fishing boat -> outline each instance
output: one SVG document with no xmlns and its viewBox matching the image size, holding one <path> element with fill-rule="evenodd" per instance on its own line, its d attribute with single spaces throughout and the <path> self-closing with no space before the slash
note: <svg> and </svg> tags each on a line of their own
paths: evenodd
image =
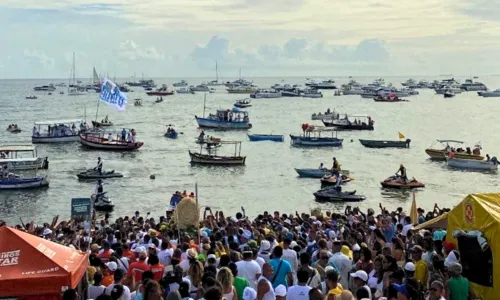
<svg viewBox="0 0 500 300">
<path fill-rule="evenodd" d="M 149 96 L 164 96 L 173 95 L 174 93 L 173 91 L 169 91 L 167 87 L 167 85 L 163 84 L 162 87 L 161 87 L 154 91 L 149 91 L 145 93 Z"/>
<path fill-rule="evenodd" d="M 258 90 L 250 94 L 250 98 L 260 99 L 265 98 L 281 98 L 282 96 L 281 92 L 280 91 L 272 90 Z"/>
<path fill-rule="evenodd" d="M 252 106 L 251 101 L 250 99 L 246 98 L 241 100 L 236 101 L 236 103 L 232 105 L 239 108 L 245 108 L 250 107 Z"/>
<path fill-rule="evenodd" d="M 333 173 L 329 170 L 325 168 L 326 169 L 301 169 L 295 168 L 295 170 L 298 174 L 300 177 L 309 178 L 322 178 L 325 176 L 333 175 L 331 174 Z"/>
<path fill-rule="evenodd" d="M 134 100 L 134 106 L 142 106 L 142 100 L 138 98 Z"/>
<path fill-rule="evenodd" d="M 241 156 L 241 142 L 237 141 L 220 141 L 220 144 L 227 145 L 234 145 L 235 147 L 234 156 L 221 156 L 217 155 L 217 147 L 207 147 L 207 154 L 202 154 L 203 145 L 200 146 L 200 153 L 191 152 L 189 149 L 189 153 L 191 160 L 191 164 L 216 165 L 224 166 L 245 165 L 246 156 Z"/>
<path fill-rule="evenodd" d="M 368 148 L 409 148 L 411 140 L 407 139 L 403 141 L 398 141 L 378 140 L 369 140 L 359 139 L 360 143 L 364 146 Z"/>
<path fill-rule="evenodd" d="M 346 114 L 344 118 L 330 121 L 322 120 L 323 124 L 327 127 L 334 127 L 338 130 L 374 130 L 374 121 L 368 116 L 347 116 Z M 363 122 L 357 118 L 363 119 L 361 118 L 366 118 L 368 122 Z M 352 118 L 356 119 L 353 122 L 348 119 Z"/>
<path fill-rule="evenodd" d="M 116 151 L 133 151 L 141 148 L 144 144 L 143 142 L 139 142 L 123 141 L 118 139 L 114 139 L 110 132 L 106 138 L 105 132 L 93 132 L 91 133 L 83 133 L 79 134 L 80 141 L 83 146 L 93 149 L 105 150 Z"/>
<path fill-rule="evenodd" d="M 291 146 L 308 147 L 342 147 L 343 139 L 337 138 L 337 130 L 320 126 L 314 126 L 307 124 L 302 124 L 303 135 L 290 135 L 291 141 Z M 321 137 L 322 132 L 326 134 L 331 133 L 331 137 Z"/>
<path fill-rule="evenodd" d="M 221 139 L 219 138 L 214 137 L 210 136 L 200 136 L 196 139 L 196 143 L 199 144 L 206 144 L 208 148 L 209 147 L 216 147 L 220 146 Z"/>
<path fill-rule="evenodd" d="M 49 183 L 46 176 L 24 177 L 10 176 L 6 178 L 0 178 L 0 190 L 6 190 L 27 189 L 34 189 L 48 187 Z"/>
<path fill-rule="evenodd" d="M 183 80 L 182 80 L 179 82 L 173 83 L 173 86 L 176 87 L 187 87 L 188 85 L 187 81 Z"/>
<path fill-rule="evenodd" d="M 83 180 L 107 179 L 110 178 L 119 178 L 123 177 L 123 174 L 119 173 L 114 170 L 106 171 L 102 171 L 100 172 L 94 169 L 88 169 L 87 171 L 81 172 L 77 174 L 78 179 Z"/>
<path fill-rule="evenodd" d="M 317 113 L 319 114 L 313 113 L 311 116 L 311 120 L 332 120 L 337 119 L 339 118 L 339 114 L 334 111 L 336 110 L 331 111 L 329 108 L 325 113 Z"/>
<path fill-rule="evenodd" d="M 395 94 L 386 95 L 382 95 L 378 94 L 374 99 L 375 102 L 385 102 L 389 103 L 404 102 L 409 102 L 408 100 L 397 97 Z"/>
<path fill-rule="evenodd" d="M 438 160 L 445 160 L 449 156 L 449 152 L 453 151 L 455 158 L 460 159 L 464 159 L 483 160 L 485 156 L 482 156 L 480 152 L 481 148 L 480 145 L 476 145 L 472 152 L 469 146 L 464 149 L 460 146 L 464 144 L 464 141 L 452 140 L 437 140 L 437 142 L 441 144 L 443 148 L 439 149 L 433 148 L 434 144 L 429 147 L 430 148 L 425 149 L 426 154 L 430 156 L 431 159 Z M 450 146 L 455 144 L 455 147 Z"/>
<path fill-rule="evenodd" d="M 37 99 L 37 96 L 33 95 L 31 96 L 26 96 L 25 99 Z"/>
<path fill-rule="evenodd" d="M 169 126 L 166 133 L 165 132 L 164 136 L 171 139 L 177 139 L 179 134 L 179 132 L 177 131 L 169 125 Z"/>
<path fill-rule="evenodd" d="M 0 146 L 0 165 L 7 165 L 9 170 L 26 170 L 47 169 L 49 165 L 48 157 L 37 157 L 37 151 L 36 146 L 32 145 L 7 145 L 5 146 Z"/>
<path fill-rule="evenodd" d="M 307 98 L 322 98 L 323 96 L 323 94 L 319 91 L 316 89 L 305 89 L 301 94 L 302 97 Z"/>
<path fill-rule="evenodd" d="M 77 124 L 82 124 L 82 121 L 79 119 L 74 119 L 72 120 L 65 120 L 43 121 L 35 122 L 32 137 L 32 143 L 50 143 L 73 142 L 80 140 L 78 128 Z M 49 128 L 45 131 L 41 131 L 45 128 Z"/>
<path fill-rule="evenodd" d="M 113 123 L 108 120 L 108 116 L 107 116 L 100 122 L 96 121 L 92 121 L 93 128 L 94 127 L 106 127 L 113 126 Z"/>
<path fill-rule="evenodd" d="M 444 98 L 450 98 L 455 97 L 456 94 L 451 90 L 446 90 L 443 95 L 444 95 Z"/>
<path fill-rule="evenodd" d="M 195 94 L 195 93 L 192 89 L 183 87 L 184 88 L 177 89 L 176 92 L 178 94 Z"/>
<path fill-rule="evenodd" d="M 230 129 L 251 129 L 252 125 L 249 120 L 249 116 L 248 112 L 239 110 L 237 107 L 233 107 L 231 111 L 230 109 L 224 110 L 217 110 L 215 114 L 211 114 L 207 117 L 199 117 L 195 115 L 195 118 L 200 128 Z"/>
<path fill-rule="evenodd" d="M 6 130 L 11 133 L 18 133 L 22 132 L 21 128 L 18 127 L 17 124 L 12 124 L 8 126 Z"/>
<path fill-rule="evenodd" d="M 284 140 L 284 139 L 283 135 L 264 134 L 248 134 L 248 137 L 250 141 L 266 141 L 283 142 Z"/>
<path fill-rule="evenodd" d="M 492 157 L 492 159 L 488 161 L 484 160 L 467 159 L 463 159 L 451 157 L 446 159 L 447 161 L 447 165 L 451 167 L 459 169 L 489 171 L 497 171 L 499 162 L 496 157 Z"/>
<path fill-rule="evenodd" d="M 340 202 L 340 201 L 345 202 L 357 202 L 365 200 L 367 196 L 356 195 L 356 191 L 349 191 L 343 192 L 335 187 L 330 186 L 322 189 L 314 193 L 315 199 L 319 201 Z"/>
<path fill-rule="evenodd" d="M 402 177 L 397 175 L 394 175 L 390 177 L 381 182 L 382 187 L 387 188 L 408 189 L 418 188 L 422 188 L 425 187 L 424 183 L 418 181 L 414 178 L 411 180 L 407 180 L 405 181 Z"/>
</svg>

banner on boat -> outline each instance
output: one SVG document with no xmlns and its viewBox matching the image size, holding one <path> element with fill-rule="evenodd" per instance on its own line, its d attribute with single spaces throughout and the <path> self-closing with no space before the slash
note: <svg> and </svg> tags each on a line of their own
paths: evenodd
<svg viewBox="0 0 500 300">
<path fill-rule="evenodd" d="M 91 218 L 92 207 L 91 204 L 91 199 L 89 198 L 72 198 L 71 201 L 71 218 L 74 219 L 78 219 L 84 221 L 89 221 Z"/>
<path fill-rule="evenodd" d="M 120 91 L 119 87 L 113 82 L 106 77 L 102 81 L 100 97 L 100 101 L 104 102 L 115 107 L 119 110 L 124 110 L 126 106 L 127 102 L 127 94 Z"/>
</svg>

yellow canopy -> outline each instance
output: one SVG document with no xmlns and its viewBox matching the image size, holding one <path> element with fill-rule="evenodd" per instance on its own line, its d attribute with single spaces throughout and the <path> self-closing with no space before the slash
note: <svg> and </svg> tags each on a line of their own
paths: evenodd
<svg viewBox="0 0 500 300">
<path fill-rule="evenodd" d="M 447 212 L 435 218 L 425 222 L 414 227 L 413 230 L 430 229 L 438 228 L 442 229 L 446 229 L 448 225 L 448 214 Z"/>
</svg>

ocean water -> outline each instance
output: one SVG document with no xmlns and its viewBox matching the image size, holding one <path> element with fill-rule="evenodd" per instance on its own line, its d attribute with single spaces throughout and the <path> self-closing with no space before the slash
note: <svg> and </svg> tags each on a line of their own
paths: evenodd
<svg viewBox="0 0 500 300">
<path fill-rule="evenodd" d="M 484 153 L 499 156 L 500 142 L 496 133 L 500 128 L 497 122 L 500 109 L 500 98 L 481 98 L 474 92 L 465 92 L 448 100 L 428 89 L 420 90 L 420 95 L 408 97 L 408 103 L 379 103 L 356 96 L 333 97 L 333 91 L 323 91 L 324 97 L 320 99 L 296 98 L 256 99 L 248 110 L 253 127 L 249 133 L 269 133 L 285 135 L 285 143 L 265 142 L 249 142 L 245 131 L 204 131 L 208 134 L 227 140 L 243 141 L 241 154 L 248 156 L 244 167 L 222 167 L 190 166 L 188 150 L 200 150 L 194 139 L 200 134 L 193 116 L 203 114 L 204 94 L 168 96 L 163 103 L 154 104 L 155 97 L 148 97 L 140 86 L 128 95 L 129 105 L 125 111 L 117 111 L 105 105 L 100 104 L 98 120 L 107 114 L 118 130 L 133 128 L 138 132 L 137 139 L 146 143 L 139 151 L 128 153 L 103 152 L 85 149 L 78 143 L 38 145 L 39 156 L 49 156 L 50 170 L 40 172 L 49 176 L 50 188 L 42 190 L 0 191 L 0 218 L 13 223 L 34 220 L 38 222 L 50 221 L 54 215 L 69 218 L 71 198 L 89 196 L 94 188 L 94 183 L 77 181 L 76 173 L 95 166 L 98 155 L 103 158 L 105 170 L 113 169 L 124 174 L 124 178 L 105 180 L 105 189 L 116 206 L 112 216 L 129 215 L 138 210 L 145 213 L 149 210 L 154 218 L 162 215 L 169 204 L 171 194 L 177 190 L 194 191 L 194 184 L 198 183 L 200 205 L 234 214 L 243 205 L 249 215 L 255 215 L 265 210 L 282 212 L 307 211 L 314 206 L 328 210 L 344 210 L 344 203 L 316 203 L 312 194 L 320 188 L 319 179 L 298 178 L 294 168 L 317 168 L 322 161 L 330 168 L 334 155 L 345 169 L 349 169 L 355 180 L 344 186 L 344 190 L 356 190 L 358 194 L 367 196 L 367 200 L 358 204 L 360 208 L 377 207 L 381 203 L 388 208 L 410 207 L 412 193 L 382 189 L 379 182 L 397 171 L 400 163 L 404 163 L 409 176 L 425 182 L 426 188 L 416 192 L 417 205 L 430 210 L 436 202 L 441 207 L 451 207 L 469 193 L 499 191 L 498 174 L 450 170 L 445 163 L 430 161 L 424 150 L 438 139 L 453 139 L 464 140 L 470 145 L 480 142 Z M 29 143 L 34 121 L 78 118 L 95 119 L 98 93 L 81 96 L 58 95 L 60 88 L 50 96 L 45 92 L 33 92 L 33 86 L 66 81 L 62 80 L 0 80 L 1 126 L 6 127 L 11 123 L 17 123 L 24 131 L 19 134 L 11 134 L 5 130 L 0 130 L 2 145 Z M 352 115 L 370 115 L 375 122 L 375 131 L 339 132 L 338 137 L 345 139 L 343 148 L 295 148 L 290 146 L 289 134 L 301 133 L 301 123 L 322 124 L 309 119 L 312 113 L 324 112 L 328 108 Z M 399 131 L 412 140 L 410 149 L 369 149 L 362 146 L 357 139 L 397 139 Z M 234 102 L 247 96 L 228 94 L 223 87 L 217 87 L 218 92 L 206 95 L 206 114 L 221 108 L 231 108 Z M 255 78 L 253 83 L 263 88 L 279 82 L 304 84 L 305 78 Z M 167 124 L 173 124 L 182 133 L 177 140 L 163 138 Z M 485 77 L 479 79 L 491 89 L 500 88 L 500 77 Z M 408 78 L 386 78 L 386 82 L 397 85 Z M 231 154 L 235 149 L 230 146 L 220 148 L 219 154 Z M 170 84 L 181 79 L 155 79 L 158 84 Z M 210 78 L 188 79 L 189 84 L 197 84 Z M 135 97 L 143 100 L 143 107 L 133 107 Z M 339 85 L 348 82 L 350 78 L 334 78 Z M 362 83 L 371 83 L 374 78 L 355 78 Z M 24 99 L 29 94 L 38 94 L 37 100 Z M 152 174 L 156 175 L 155 181 L 148 178 Z"/>
</svg>

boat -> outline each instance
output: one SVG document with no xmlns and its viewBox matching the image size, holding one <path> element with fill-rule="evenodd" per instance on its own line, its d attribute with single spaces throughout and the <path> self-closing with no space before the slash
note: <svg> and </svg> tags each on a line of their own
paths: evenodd
<svg viewBox="0 0 500 300">
<path fill-rule="evenodd" d="M 216 165 L 225 166 L 232 165 L 230 166 L 239 165 L 245 165 L 246 156 L 241 156 L 241 142 L 237 141 L 221 141 L 218 143 L 228 145 L 235 145 L 235 151 L 233 156 L 221 156 L 217 155 L 217 147 L 207 147 L 208 154 L 203 154 L 202 151 L 203 148 L 201 144 L 200 149 L 199 153 L 188 151 L 191 159 L 191 164 Z"/>
<path fill-rule="evenodd" d="M 108 116 L 106 116 L 105 119 L 101 120 L 101 122 L 96 121 L 92 121 L 93 128 L 94 127 L 106 127 L 113 126 L 113 123 L 108 120 Z"/>
<path fill-rule="evenodd" d="M 472 79 L 466 79 L 464 83 L 460 86 L 462 90 L 467 91 L 486 91 L 487 89 L 487 88 L 483 83 L 475 81 Z"/>
<path fill-rule="evenodd" d="M 411 79 L 406 80 L 406 81 L 401 83 L 402 86 L 409 87 L 413 86 L 417 83 L 416 82 L 415 80 L 410 78 Z"/>
<path fill-rule="evenodd" d="M 74 96 L 87 95 L 87 91 L 85 87 L 80 86 L 79 82 L 76 79 L 76 69 L 75 54 L 73 51 L 73 57 L 72 66 L 70 74 L 71 74 L 71 78 L 69 79 L 68 90 L 67 95 L 72 96 Z"/>
<path fill-rule="evenodd" d="M 251 101 L 249 98 L 246 98 L 241 100 L 236 101 L 236 103 L 232 105 L 239 108 L 245 108 L 250 107 L 252 106 Z"/>
<path fill-rule="evenodd" d="M 462 91 L 462 90 L 459 85 L 453 84 L 455 85 L 440 85 L 434 89 L 437 94 L 444 94 L 448 91 L 450 91 L 454 93 L 455 94 L 461 93 Z"/>
<path fill-rule="evenodd" d="M 155 101 L 155 103 L 159 103 L 163 102 L 163 98 L 162 97 L 158 97 Z"/>
<path fill-rule="evenodd" d="M 109 211 L 113 210 L 114 206 L 113 202 L 109 198 L 106 194 L 107 194 L 107 191 L 96 196 L 96 194 L 92 194 L 91 197 L 91 201 L 93 204 L 93 208 L 97 211 Z"/>
<path fill-rule="evenodd" d="M 177 89 L 176 92 L 178 94 L 195 94 L 195 92 L 189 88 L 188 88 L 182 87 L 184 88 Z"/>
<path fill-rule="evenodd" d="M 21 128 L 18 127 L 17 124 L 12 124 L 8 126 L 6 130 L 10 132 L 11 133 L 18 133 L 22 132 Z"/>
<path fill-rule="evenodd" d="M 322 188 L 328 186 L 335 186 L 337 182 L 337 176 L 332 174 L 331 174 L 323 176 L 320 180 Z M 345 184 L 353 180 L 353 178 L 343 173 L 345 172 L 341 171 L 342 175 L 342 184 Z"/>
<path fill-rule="evenodd" d="M 406 181 L 399 176 L 395 175 L 388 178 L 381 182 L 382 187 L 387 188 L 409 189 L 417 188 L 421 188 L 425 187 L 424 183 L 417 181 L 414 177 L 412 180 L 408 180 Z"/>
<path fill-rule="evenodd" d="M 281 93 L 282 97 L 299 97 L 303 96 L 300 94 L 302 94 L 301 90 L 297 88 L 292 88 L 294 89 L 287 89 L 281 90 Z"/>
<path fill-rule="evenodd" d="M 496 89 L 498 90 L 490 91 L 486 91 L 478 92 L 479 95 L 483 97 L 500 97 L 500 89 Z"/>
<path fill-rule="evenodd" d="M 79 138 L 82 145 L 89 148 L 102 150 L 119 151 L 132 151 L 137 150 L 145 144 L 143 142 L 139 142 L 123 141 L 117 139 L 113 139 L 110 132 L 106 138 L 105 136 L 105 132 L 93 132 L 91 133 L 83 133 L 79 134 Z"/>
<path fill-rule="evenodd" d="M 163 84 L 161 88 L 158 88 L 158 89 L 154 91 L 149 91 L 145 93 L 149 96 L 164 96 L 173 95 L 174 93 L 173 91 L 169 91 L 167 87 L 167 85 Z"/>
<path fill-rule="evenodd" d="M 6 178 L 0 178 L 0 190 L 5 190 L 28 189 L 34 189 L 48 187 L 49 183 L 46 176 L 24 177 L 13 176 L 9 176 Z"/>
<path fill-rule="evenodd" d="M 329 186 L 322 189 L 314 193 L 315 199 L 319 201 L 326 201 L 335 202 L 339 201 L 348 202 L 357 202 L 365 200 L 367 196 L 356 195 L 356 191 L 347 192 L 343 192 L 333 186 Z"/>
<path fill-rule="evenodd" d="M 478 145 L 476 145 L 474 150 L 471 151 L 470 147 L 468 147 L 464 150 L 461 146 L 465 142 L 456 140 L 437 140 L 438 143 L 442 144 L 443 148 L 439 149 L 435 149 L 433 143 L 429 148 L 425 149 L 426 154 L 430 156 L 431 159 L 438 160 L 445 160 L 449 156 L 449 152 L 452 151 L 454 152 L 454 157 L 460 159 L 464 159 L 483 160 L 484 158 L 480 153 L 481 147 Z M 450 144 L 455 144 L 457 148 L 451 147 Z"/>
<path fill-rule="evenodd" d="M 447 157 L 447 165 L 454 168 L 461 169 L 479 170 L 486 171 L 497 171 L 499 162 L 496 157 L 492 157 L 492 159 L 488 161 L 484 160 L 467 159 L 463 159 L 451 157 Z"/>
<path fill-rule="evenodd" d="M 58 83 L 53 86 L 57 87 L 66 87 L 66 83 L 62 82 L 63 83 Z"/>
<path fill-rule="evenodd" d="M 374 121 L 368 116 L 347 116 L 346 114 L 344 118 L 330 121 L 322 120 L 323 124 L 327 127 L 333 127 L 339 130 L 374 130 Z M 366 118 L 368 122 L 363 122 L 357 118 Z M 350 122 L 349 118 L 355 118 L 355 122 Z"/>
<path fill-rule="evenodd" d="M 100 172 L 94 169 L 88 169 L 88 170 L 81 172 L 77 174 L 78 179 L 82 180 L 93 179 L 100 179 L 115 178 L 119 178 L 123 177 L 123 174 L 119 173 L 114 170 L 108 171 L 104 171 Z"/>
<path fill-rule="evenodd" d="M 207 117 L 199 117 L 195 115 L 196 122 L 200 128 L 205 128 L 228 129 L 249 129 L 253 127 L 249 120 L 249 116 L 248 112 L 239 110 L 236 106 L 231 110 L 217 110 L 215 115 L 211 114 Z"/>
<path fill-rule="evenodd" d="M 32 136 L 32 143 L 52 143 L 71 142 L 80 141 L 79 132 L 77 128 L 82 127 L 76 124 L 82 124 L 82 121 L 80 119 L 75 119 L 71 120 L 63 120 L 43 121 L 35 122 L 33 131 Z M 41 129 L 46 127 L 49 129 L 42 132 Z"/>
<path fill-rule="evenodd" d="M 33 95 L 31 96 L 26 96 L 25 99 L 37 99 L 37 96 Z"/>
<path fill-rule="evenodd" d="M 199 84 L 201 85 L 191 86 L 190 85 L 189 90 L 193 91 L 194 92 L 210 92 L 211 89 L 205 84 Z"/>
<path fill-rule="evenodd" d="M 284 140 L 284 139 L 283 135 L 264 134 L 247 134 L 250 141 L 266 141 L 283 142 Z"/>
<path fill-rule="evenodd" d="M 342 92 L 340 90 L 336 90 L 334 93 L 334 96 L 342 96 Z"/>
<path fill-rule="evenodd" d="M 218 79 L 218 65 L 216 60 L 215 62 L 215 69 L 216 79 L 208 82 L 207 83 L 208 86 L 219 86 L 224 85 L 224 83 Z"/>
<path fill-rule="evenodd" d="M 49 84 L 49 85 L 40 86 L 36 87 L 34 87 L 34 91 L 55 91 L 56 89 L 56 88 L 53 84 Z"/>
<path fill-rule="evenodd" d="M 403 141 L 399 141 L 379 140 L 369 140 L 359 139 L 360 143 L 364 146 L 368 148 L 409 148 L 411 140 L 407 139 Z"/>
<path fill-rule="evenodd" d="M 375 103 L 376 102 L 408 102 L 408 100 L 399 98 L 399 97 L 394 94 L 391 94 L 387 96 L 380 95 L 376 95 L 378 96 L 374 98 Z"/>
<path fill-rule="evenodd" d="M 4 146 L 0 146 L 0 165 L 7 165 L 9 170 L 29 170 L 44 169 L 48 169 L 49 164 L 48 157 L 37 157 L 37 151 L 36 146 L 32 145 L 8 145 Z"/>
<path fill-rule="evenodd" d="M 360 95 L 366 92 L 359 86 L 348 86 L 342 90 L 343 95 Z"/>
<path fill-rule="evenodd" d="M 270 90 L 258 90 L 251 94 L 250 93 L 250 98 L 254 98 L 258 99 L 265 98 L 281 98 L 282 96 L 281 92 L 280 91 Z"/>
<path fill-rule="evenodd" d="M 128 81 L 124 83 L 127 85 L 133 87 L 155 87 L 156 85 L 154 81 L 155 80 L 149 79 L 145 80 L 143 77 L 140 81 L 135 80 L 135 74 L 134 77 L 134 81 Z"/>
<path fill-rule="evenodd" d="M 302 97 L 307 98 L 322 98 L 323 96 L 323 94 L 319 91 L 316 89 L 305 89 L 301 94 Z"/>
<path fill-rule="evenodd" d="M 207 136 L 203 138 L 202 139 L 201 136 L 196 139 L 196 143 L 201 145 L 206 144 L 208 148 L 209 147 L 215 147 L 220 146 L 221 139 L 219 138 L 214 137 L 210 136 Z"/>
<path fill-rule="evenodd" d="M 343 139 L 337 138 L 336 133 L 337 131 L 333 129 L 320 126 L 314 126 L 307 124 L 302 124 L 303 135 L 290 135 L 291 141 L 291 146 L 308 147 L 342 147 Z M 331 137 L 322 137 L 321 134 L 323 133 L 331 133 L 332 135 Z M 335 138 L 333 135 L 334 131 L 335 133 Z"/>
<path fill-rule="evenodd" d="M 311 116 L 311 120 L 332 120 L 337 119 L 339 118 L 339 114 L 334 111 L 336 110 L 331 111 L 329 108 L 325 113 L 317 113 L 319 114 L 313 113 Z"/>
<path fill-rule="evenodd" d="M 451 98 L 455 96 L 455 93 L 451 90 L 446 90 L 443 95 L 444 95 L 444 98 Z"/>
<path fill-rule="evenodd" d="M 179 132 L 177 131 L 169 125 L 169 126 L 166 133 L 165 132 L 164 136 L 171 139 L 177 139 L 179 134 Z"/>
<path fill-rule="evenodd" d="M 295 168 L 295 171 L 298 173 L 299 177 L 310 178 L 322 178 L 325 176 L 333 175 L 331 174 L 333 173 L 329 170 L 325 168 L 326 169 L 301 169 Z"/>
<path fill-rule="evenodd" d="M 139 99 L 135 99 L 134 102 L 134 106 L 142 106 L 142 100 L 138 98 Z"/>
<path fill-rule="evenodd" d="M 187 87 L 188 85 L 188 84 L 185 80 L 181 80 L 180 82 L 173 83 L 173 86 L 176 87 Z"/>
<path fill-rule="evenodd" d="M 317 89 L 336 89 L 335 82 L 336 81 L 330 80 L 324 80 L 320 82 L 316 82 L 308 84 L 306 82 L 306 85 L 312 88 Z"/>
<path fill-rule="evenodd" d="M 245 86 L 234 86 L 227 89 L 227 92 L 231 94 L 250 94 L 255 92 L 259 89 L 258 88 L 252 85 L 249 85 Z"/>
</svg>

